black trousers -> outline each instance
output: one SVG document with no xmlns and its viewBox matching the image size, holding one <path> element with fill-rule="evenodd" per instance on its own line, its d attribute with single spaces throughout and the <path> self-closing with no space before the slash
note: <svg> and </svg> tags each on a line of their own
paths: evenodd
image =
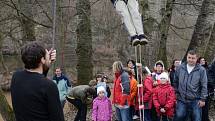
<svg viewBox="0 0 215 121">
<path fill-rule="evenodd" d="M 74 120 L 75 121 L 86 121 L 87 109 L 87 105 L 83 103 L 82 102 L 80 99 L 71 99 L 66 97 L 67 101 L 74 105 L 78 110 L 78 111 Z"/>
<path fill-rule="evenodd" d="M 209 108 L 209 100 L 210 100 L 208 96 L 205 102 L 205 106 L 203 107 L 202 108 L 202 121 L 209 121 L 209 116 L 208 112 Z"/>
</svg>

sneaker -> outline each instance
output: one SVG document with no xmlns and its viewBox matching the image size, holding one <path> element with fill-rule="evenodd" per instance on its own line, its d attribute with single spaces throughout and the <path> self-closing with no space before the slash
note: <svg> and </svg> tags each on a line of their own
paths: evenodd
<svg viewBox="0 0 215 121">
<path fill-rule="evenodd" d="M 137 115 L 134 115 L 132 119 L 135 120 L 139 118 Z"/>
<path fill-rule="evenodd" d="M 148 41 L 146 36 L 143 34 L 141 35 L 138 36 L 138 37 L 140 41 L 140 45 L 144 45 L 148 44 L 149 41 Z"/>
<path fill-rule="evenodd" d="M 131 38 L 131 45 L 134 46 L 138 46 L 136 45 L 140 44 L 140 40 L 139 40 L 137 35 L 133 36 Z"/>
</svg>

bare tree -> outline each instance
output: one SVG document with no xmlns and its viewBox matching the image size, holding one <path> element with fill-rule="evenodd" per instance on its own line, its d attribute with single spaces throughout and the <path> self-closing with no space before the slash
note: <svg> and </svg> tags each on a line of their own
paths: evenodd
<svg viewBox="0 0 215 121">
<path fill-rule="evenodd" d="M 92 54 L 92 39 L 91 26 L 91 22 L 90 18 L 91 14 L 91 8 L 89 0 L 78 0 L 76 6 L 76 7 L 78 18 L 77 23 L 78 21 L 78 26 L 76 31 L 77 35 L 77 46 L 76 51 L 78 58 L 77 70 L 78 76 L 78 84 L 88 84 L 88 82 L 92 79 L 93 75 L 92 73 L 93 73 Z"/>
<path fill-rule="evenodd" d="M 4 121 L 15 121 L 15 116 L 12 109 L 8 103 L 4 95 L 2 90 L 1 89 L 0 87 L 0 113 L 2 116 Z"/>
<path fill-rule="evenodd" d="M 210 62 L 214 59 L 215 55 L 215 24 L 214 22 L 213 28 L 210 39 L 206 48 L 206 52 L 205 52 L 204 56 L 208 62 Z"/>
<path fill-rule="evenodd" d="M 5 97 L 1 88 L 1 83 L 0 86 L 0 113 L 2 116 L 4 121 L 15 121 L 15 116 L 12 109 L 8 103 Z M 2 35 L 0 32 L 0 43 L 2 43 Z M 0 51 L 2 49 L 0 45 Z M 1 58 L 3 56 L 1 52 Z M 2 61 L 4 60 L 1 59 L 2 64 L 3 62 Z M 0 82 L 2 81 L 1 79 Z M 7 76 L 7 73 L 6 74 Z"/>
<path fill-rule="evenodd" d="M 35 33 L 35 26 L 33 22 L 31 20 L 35 20 L 34 19 L 33 12 L 32 13 L 33 7 L 33 0 L 18 0 L 19 10 L 21 11 L 18 11 L 18 16 L 20 16 L 20 20 L 22 29 L 23 30 L 22 34 L 23 38 L 23 42 L 34 41 L 36 40 Z M 28 19 L 32 19 L 30 20 Z"/>
<path fill-rule="evenodd" d="M 161 33 L 160 33 L 161 35 L 160 46 L 159 48 L 158 59 L 163 61 L 165 66 L 166 64 L 167 66 L 167 57 L 166 46 L 168 34 L 169 29 L 171 21 L 173 6 L 175 5 L 173 4 L 175 0 L 167 0 L 166 7 L 164 11 L 163 10 L 163 14 L 164 14 L 160 24 L 159 23 L 160 28 L 159 26 Z"/>
<path fill-rule="evenodd" d="M 205 53 L 205 48 L 210 37 L 211 31 L 212 31 L 213 21 L 212 23 L 211 19 L 214 15 L 214 8 L 215 8 L 214 4 L 215 0 L 204 0 L 202 4 L 201 9 L 196 22 L 194 30 L 191 41 L 189 45 L 186 53 L 183 60 L 187 59 L 186 58 L 187 52 L 190 50 L 196 50 L 199 55 L 203 56 Z"/>
</svg>

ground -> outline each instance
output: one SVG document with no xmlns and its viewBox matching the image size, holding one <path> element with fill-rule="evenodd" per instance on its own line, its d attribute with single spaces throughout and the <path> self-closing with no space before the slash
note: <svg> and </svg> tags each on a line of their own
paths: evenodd
<svg viewBox="0 0 215 121">
<path fill-rule="evenodd" d="M 64 110 L 65 117 L 65 121 L 74 121 L 74 117 L 75 117 L 77 111 L 75 107 L 67 102 L 65 105 Z M 213 97 L 213 99 L 210 104 L 211 104 L 210 106 L 209 115 L 210 121 L 215 121 L 215 97 Z M 10 104 L 11 106 L 11 100 L 10 93 L 6 92 L 8 93 L 5 93 L 6 97 Z M 91 111 L 89 108 L 87 116 L 87 121 L 91 121 Z M 113 110 L 114 115 L 113 117 L 113 121 L 114 121 L 115 117 L 115 113 Z M 1 114 L 0 116 L 0 121 L 3 121 L 2 117 L 1 119 Z"/>
<path fill-rule="evenodd" d="M 67 102 L 64 109 L 65 119 L 65 121 L 74 121 L 74 117 L 75 117 L 77 111 L 75 107 Z M 209 117 L 210 121 L 215 121 L 215 99 L 211 101 L 211 103 L 209 113 Z M 91 111 L 89 108 L 87 116 L 87 121 L 91 121 Z M 113 111 L 114 115 L 113 117 L 113 121 L 116 121 L 114 120 L 115 118 L 115 111 Z"/>
</svg>

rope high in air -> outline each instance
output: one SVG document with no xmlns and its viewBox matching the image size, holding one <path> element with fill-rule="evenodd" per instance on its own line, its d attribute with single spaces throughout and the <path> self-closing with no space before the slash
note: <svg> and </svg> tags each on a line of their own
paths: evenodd
<svg viewBox="0 0 215 121">
<path fill-rule="evenodd" d="M 53 16 L 52 25 L 52 47 L 50 48 L 55 49 L 55 42 L 56 28 L 56 0 L 52 0 L 52 18 Z M 53 78 L 54 75 L 55 70 L 54 72 L 54 70 L 56 66 L 56 63 L 54 63 L 52 67 L 51 67 L 53 71 L 51 75 Z"/>
<path fill-rule="evenodd" d="M 55 48 L 55 42 L 56 28 L 56 0 L 52 0 L 52 13 L 53 19 L 52 32 L 52 48 Z"/>
</svg>

